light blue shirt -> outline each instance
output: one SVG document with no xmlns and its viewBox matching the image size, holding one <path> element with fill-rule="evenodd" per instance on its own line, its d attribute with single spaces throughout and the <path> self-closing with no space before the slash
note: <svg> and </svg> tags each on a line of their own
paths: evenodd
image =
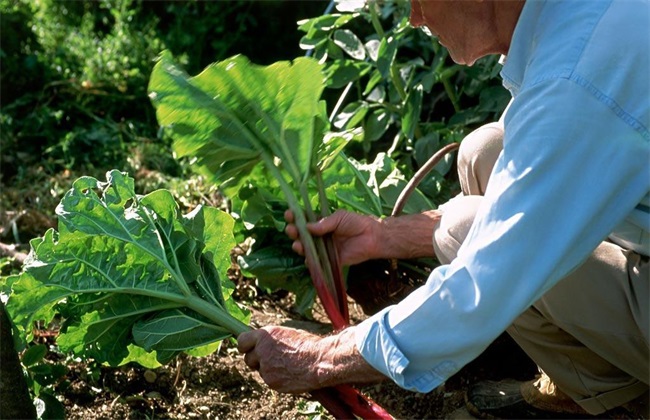
<svg viewBox="0 0 650 420">
<path fill-rule="evenodd" d="M 391 306 L 355 327 L 357 347 L 368 363 L 406 389 L 429 392 L 477 356 L 527 308 L 578 265 L 622 222 L 637 214 L 650 189 L 650 3 L 646 0 L 582 1 L 528 0 L 520 16 L 502 73 L 505 85 L 514 97 L 505 119 L 504 149 L 495 166 L 484 199 L 471 230 L 453 263 L 435 268 L 426 283 L 397 305 Z M 650 223 L 647 213 L 634 219 L 647 229 Z"/>
</svg>

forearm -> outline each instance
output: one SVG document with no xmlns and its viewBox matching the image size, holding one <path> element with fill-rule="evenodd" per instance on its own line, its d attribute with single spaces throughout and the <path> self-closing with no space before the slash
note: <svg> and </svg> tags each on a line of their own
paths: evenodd
<svg viewBox="0 0 650 420">
<path fill-rule="evenodd" d="M 381 220 L 377 243 L 379 244 L 378 249 L 379 255 L 375 258 L 386 258 L 409 259 L 434 256 L 433 239 L 433 232 L 435 227 L 439 222 L 441 214 L 438 210 L 431 210 L 418 214 L 408 215 L 393 217 L 388 217 Z"/>
<path fill-rule="evenodd" d="M 319 344 L 321 348 L 322 352 L 316 367 L 316 373 L 320 387 L 328 387 L 343 384 L 364 384 L 380 382 L 387 379 L 387 377 L 369 365 L 357 349 L 355 343 L 354 327 L 350 327 L 337 334 L 323 338 Z"/>
</svg>

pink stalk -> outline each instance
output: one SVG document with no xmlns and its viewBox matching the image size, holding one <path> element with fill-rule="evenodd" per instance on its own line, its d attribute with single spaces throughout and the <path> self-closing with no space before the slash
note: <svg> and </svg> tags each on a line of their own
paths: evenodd
<svg viewBox="0 0 650 420">
<path fill-rule="evenodd" d="M 315 288 L 327 315 L 331 322 L 335 330 L 342 330 L 350 324 L 338 309 L 338 306 L 325 283 L 323 273 L 319 265 L 315 264 L 313 256 L 306 252 L 306 264 L 311 276 Z"/>
</svg>

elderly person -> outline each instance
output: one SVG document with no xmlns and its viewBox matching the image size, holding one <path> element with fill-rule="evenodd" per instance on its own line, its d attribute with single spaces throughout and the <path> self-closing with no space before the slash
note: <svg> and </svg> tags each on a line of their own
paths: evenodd
<svg viewBox="0 0 650 420">
<path fill-rule="evenodd" d="M 547 1 L 543 0 L 412 0 L 411 24 L 428 28 L 449 50 L 454 62 L 470 65 L 487 54 L 503 54 L 507 57 L 501 75 L 513 98 L 502 122 L 483 127 L 463 140 L 458 165 L 463 194 L 435 210 L 416 215 L 379 219 L 341 211 L 309 227 L 313 235 L 333 234 L 343 263 L 352 264 L 374 258 L 406 258 L 435 255 L 443 264 L 432 272 L 426 283 L 397 304 L 390 306 L 358 325 L 326 337 L 283 327 L 268 327 L 239 336 L 239 349 L 246 353 L 245 360 L 271 387 L 284 392 L 301 392 L 342 383 L 367 383 L 388 378 L 407 389 L 428 393 L 476 357 L 502 332 L 506 330 L 540 367 L 540 379 L 520 384 L 481 383 L 468 392 L 469 407 L 478 415 L 525 417 L 535 414 L 598 415 L 620 409 L 629 416 L 647 415 L 649 369 L 650 183 L 650 3 L 644 0 Z M 302 248 L 294 225 L 288 224 L 287 231 L 299 253 Z"/>
</svg>

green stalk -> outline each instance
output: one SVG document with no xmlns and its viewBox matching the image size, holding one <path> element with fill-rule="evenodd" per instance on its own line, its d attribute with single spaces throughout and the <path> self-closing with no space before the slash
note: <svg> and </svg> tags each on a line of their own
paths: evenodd
<svg viewBox="0 0 650 420">
<path fill-rule="evenodd" d="M 311 275 L 315 287 L 326 311 L 335 328 L 341 329 L 348 325 L 347 318 L 342 313 L 347 313 L 347 308 L 342 309 L 336 301 L 337 292 L 331 274 L 331 267 L 329 278 L 323 266 L 323 261 L 319 256 L 319 252 L 313 237 L 307 228 L 307 221 L 301 207 L 298 199 L 280 171 L 276 166 L 272 157 L 259 139 L 263 135 L 253 126 L 248 126 L 236 119 L 231 119 L 233 123 L 237 125 L 241 132 L 256 149 L 260 151 L 260 156 L 266 168 L 278 182 L 284 194 L 290 209 L 295 214 L 295 224 L 299 232 L 304 248 L 306 263 Z M 223 110 L 227 111 L 227 107 L 215 100 Z M 309 198 L 305 195 L 305 205 L 309 206 Z M 322 246 L 322 253 L 327 253 L 326 248 Z M 325 261 L 330 262 L 326 257 Z M 295 180 L 299 182 L 300 178 Z"/>
<path fill-rule="evenodd" d="M 376 1 L 369 1 L 368 3 L 368 7 L 370 12 L 371 22 L 374 29 L 381 39 L 384 37 L 385 33 L 381 24 L 379 20 L 375 6 L 376 6 Z"/>
<path fill-rule="evenodd" d="M 244 323 L 238 320 L 229 314 L 225 308 L 222 308 L 195 296 L 190 296 L 183 301 L 184 305 L 189 308 L 211 320 L 215 324 L 221 326 L 231 332 L 235 337 L 241 333 L 252 330 L 252 328 Z"/>
<path fill-rule="evenodd" d="M 400 75 L 399 70 L 394 64 L 390 66 L 390 71 L 391 79 L 402 102 L 406 100 L 407 95 Z"/>
<path fill-rule="evenodd" d="M 453 87 L 449 81 L 450 80 L 446 78 L 442 80 L 443 85 L 448 96 L 456 112 L 460 112 L 461 109 L 459 104 L 457 95 L 453 89 Z"/>
<path fill-rule="evenodd" d="M 441 72 L 439 78 L 442 83 L 447 94 L 456 112 L 460 112 L 461 108 L 458 99 L 458 97 L 450 81 L 451 77 L 458 72 L 458 66 L 453 66 Z"/>
<path fill-rule="evenodd" d="M 337 293 L 334 280 L 334 274 L 328 256 L 328 252 L 322 237 L 313 237 L 319 261 L 323 269 L 323 273 L 326 280 L 326 285 L 332 296 L 337 296 Z M 310 202 L 308 193 L 305 184 L 300 186 L 300 191 L 304 205 L 305 212 L 307 216 L 307 222 L 316 222 L 317 218 Z M 341 310 L 340 305 L 337 305 L 340 312 Z"/>
<path fill-rule="evenodd" d="M 335 328 L 340 329 L 348 325 L 338 309 L 338 305 L 335 302 L 334 297 L 329 290 L 323 269 L 320 263 L 316 246 L 312 236 L 307 227 L 307 221 L 298 200 L 293 191 L 282 175 L 279 170 L 274 164 L 273 159 L 266 153 L 262 151 L 261 156 L 267 169 L 277 180 L 284 194 L 290 209 L 293 213 L 295 218 L 295 224 L 298 230 L 304 249 L 306 264 L 310 272 L 315 287 L 326 311 Z"/>
</svg>

